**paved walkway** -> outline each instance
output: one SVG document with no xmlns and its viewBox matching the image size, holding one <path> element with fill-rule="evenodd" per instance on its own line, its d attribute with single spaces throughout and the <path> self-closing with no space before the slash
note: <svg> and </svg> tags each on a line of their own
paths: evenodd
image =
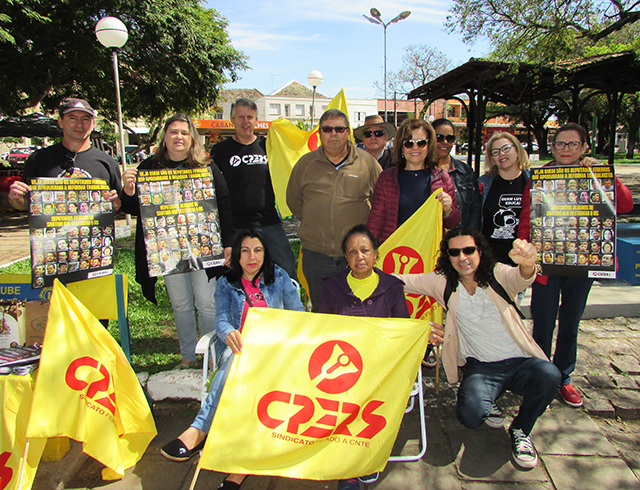
<svg viewBox="0 0 640 490">
<path fill-rule="evenodd" d="M 545 489 L 640 489 L 640 317 L 640 288 L 608 283 L 594 286 L 588 303 L 589 320 L 583 320 L 579 340 L 578 366 L 572 380 L 584 395 L 585 408 L 575 410 L 556 400 L 539 420 L 533 432 L 533 440 L 540 454 L 540 465 L 529 472 L 517 471 L 510 462 L 510 445 L 506 428 L 519 404 L 519 397 L 507 394 L 498 402 L 508 415 L 504 429 L 491 429 L 485 426 L 472 430 L 464 428 L 455 418 L 455 387 L 441 380 L 440 393 L 435 393 L 435 370 L 425 370 L 425 378 L 428 448 L 425 458 L 415 463 L 389 463 L 378 482 L 367 487 L 383 490 L 418 489 L 452 489 L 477 490 L 526 488 Z M 188 490 L 195 469 L 196 459 L 182 464 L 169 462 L 160 456 L 159 449 L 188 426 L 197 411 L 197 402 L 185 399 L 156 401 L 154 411 L 159 434 L 136 467 L 129 470 L 122 481 L 104 483 L 100 476 L 101 465 L 82 453 L 80 444 L 75 443 L 62 461 L 41 463 L 33 490 L 67 489 L 144 490 Z M 0 266 L 29 256 L 25 215 L 10 212 L 0 215 Z M 314 482 L 271 477 L 249 477 L 242 490 L 336 489 L 336 482 Z M 405 417 L 396 444 L 395 453 L 416 449 L 419 420 L 415 411 Z M 225 476 L 219 473 L 203 471 L 195 489 L 215 489 Z M 126 234 L 123 221 L 119 221 L 117 229 Z M 194 371 L 190 375 L 197 382 L 198 373 Z"/>
</svg>

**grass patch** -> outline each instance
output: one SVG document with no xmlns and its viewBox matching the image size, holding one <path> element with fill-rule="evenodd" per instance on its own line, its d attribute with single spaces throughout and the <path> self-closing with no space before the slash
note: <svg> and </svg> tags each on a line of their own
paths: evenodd
<svg viewBox="0 0 640 490">
<path fill-rule="evenodd" d="M 131 364 L 136 372 L 147 372 L 151 374 L 172 369 L 180 362 L 179 345 L 170 302 L 164 281 L 160 277 L 156 285 L 156 298 L 159 304 L 155 305 L 144 298 L 140 285 L 135 280 L 135 267 L 134 248 L 135 236 L 132 232 L 132 236 L 116 240 L 114 259 L 114 271 L 118 274 L 125 274 L 129 277 L 128 296 L 128 309 L 132 359 Z M 12 264 L 0 270 L 0 274 L 30 274 L 30 259 L 25 259 Z M 116 340 L 120 342 L 117 320 L 110 320 L 109 325 L 109 331 Z M 300 240 L 296 239 L 289 242 L 297 262 L 300 246 Z"/>
</svg>

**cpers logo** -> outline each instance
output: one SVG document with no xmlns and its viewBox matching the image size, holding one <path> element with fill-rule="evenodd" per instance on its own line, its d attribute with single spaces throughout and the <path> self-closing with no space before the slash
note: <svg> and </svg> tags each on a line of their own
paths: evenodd
<svg viewBox="0 0 640 490">
<path fill-rule="evenodd" d="M 393 248 L 385 257 L 382 266 L 383 271 L 389 273 L 407 274 L 408 273 L 416 274 L 425 272 L 425 265 L 420 255 L 414 249 L 404 246 Z M 413 294 L 406 294 L 406 300 L 409 312 L 412 318 L 421 319 L 428 313 L 431 308 L 438 304 L 432 297 Z"/>
<path fill-rule="evenodd" d="M 111 377 L 107 367 L 91 357 L 86 356 L 74 360 L 69 366 L 66 372 L 65 377 L 66 384 L 73 390 L 81 392 L 80 399 L 84 399 L 87 407 L 97 412 L 101 415 L 107 415 L 107 411 L 113 416 L 115 416 L 115 395 L 111 381 Z M 86 379 L 96 380 L 91 382 Z"/>
<path fill-rule="evenodd" d="M 267 155 L 252 154 L 254 155 L 245 155 L 241 157 L 236 155 L 232 156 L 229 161 L 230 167 L 236 167 L 243 163 L 247 165 L 257 165 L 262 164 L 266 165 L 268 162 Z"/>
<path fill-rule="evenodd" d="M 332 442 L 343 442 L 350 445 L 368 446 L 368 441 L 359 441 L 355 438 L 369 440 L 383 430 L 387 423 L 385 416 L 373 413 L 385 403 L 379 400 L 371 400 L 363 406 L 345 401 L 339 397 L 331 396 L 344 393 L 353 387 L 359 380 L 363 369 L 363 362 L 360 353 L 348 342 L 333 340 L 324 343 L 315 349 L 310 357 L 308 368 L 310 382 L 320 391 L 330 396 L 318 396 L 314 397 L 282 391 L 273 391 L 264 395 L 258 402 L 257 413 L 260 422 L 269 429 L 284 428 L 287 435 L 274 432 L 273 437 L 300 444 L 313 444 L 315 440 L 306 440 L 296 436 L 318 439 L 328 438 Z M 338 423 L 338 418 L 345 419 Z M 311 423 L 306 429 L 301 428 Z"/>
</svg>

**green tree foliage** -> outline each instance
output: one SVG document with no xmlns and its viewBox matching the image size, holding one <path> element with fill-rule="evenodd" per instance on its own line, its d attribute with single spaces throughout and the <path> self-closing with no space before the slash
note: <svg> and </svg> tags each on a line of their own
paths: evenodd
<svg viewBox="0 0 640 490">
<path fill-rule="evenodd" d="M 492 57 L 502 60 L 542 63 L 579 56 L 582 48 L 586 45 L 595 45 L 640 20 L 640 4 L 634 0 L 453 0 L 453 8 L 445 23 L 449 31 L 457 31 L 462 33 L 466 42 L 472 43 L 480 37 L 487 37 L 494 48 Z"/>
<path fill-rule="evenodd" d="M 96 40 L 94 33 L 96 21 L 105 16 L 116 16 L 124 22 L 129 32 L 128 42 L 119 52 L 122 105 L 126 118 L 142 117 L 157 120 L 174 111 L 192 113 L 205 111 L 215 103 L 220 87 L 225 81 L 238 79 L 238 71 L 246 68 L 244 54 L 232 47 L 226 30 L 227 22 L 216 10 L 202 7 L 198 0 L 61 0 L 52 2 L 37 0 L 8 0 L 0 9 L 0 58 L 4 61 L 0 76 L 0 113 L 17 114 L 40 103 L 45 110 L 54 110 L 65 96 L 84 96 L 110 119 L 114 120 L 115 100 L 111 51 Z"/>
</svg>

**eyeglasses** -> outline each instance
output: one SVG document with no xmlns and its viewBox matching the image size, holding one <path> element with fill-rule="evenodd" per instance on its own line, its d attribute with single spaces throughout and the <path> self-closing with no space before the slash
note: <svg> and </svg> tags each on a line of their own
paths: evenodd
<svg viewBox="0 0 640 490">
<path fill-rule="evenodd" d="M 446 251 L 450 257 L 457 257 L 459 256 L 461 252 L 465 254 L 467 256 L 473 255 L 477 250 L 477 246 L 467 246 L 469 247 L 459 248 L 450 248 Z"/>
<path fill-rule="evenodd" d="M 350 128 L 347 126 L 321 126 L 321 131 L 326 134 L 330 134 L 334 130 L 337 134 L 341 134 Z"/>
<path fill-rule="evenodd" d="M 514 145 L 510 145 L 508 144 L 499 148 L 495 148 L 490 151 L 490 154 L 495 157 L 500 155 L 501 152 L 506 155 L 507 154 L 514 148 Z"/>
<path fill-rule="evenodd" d="M 378 130 L 370 131 L 372 130 L 368 130 L 363 132 L 363 137 L 368 138 L 372 137 L 372 135 L 374 135 L 379 138 L 383 137 L 386 134 L 384 130 Z"/>
<path fill-rule="evenodd" d="M 436 134 L 436 136 L 437 142 L 441 143 L 445 141 L 446 139 L 446 142 L 451 144 L 455 142 L 455 135 L 450 135 Z"/>
<path fill-rule="evenodd" d="M 565 141 L 557 141 L 552 143 L 553 147 L 559 150 L 563 150 L 568 147 L 571 150 L 575 150 L 581 147 L 583 143 L 579 141 L 563 142 Z"/>
<path fill-rule="evenodd" d="M 424 148 L 428 144 L 428 140 L 426 139 L 422 139 L 418 140 L 406 140 L 403 142 L 403 146 L 408 149 L 413 148 L 415 144 L 416 145 L 420 148 Z"/>
</svg>

